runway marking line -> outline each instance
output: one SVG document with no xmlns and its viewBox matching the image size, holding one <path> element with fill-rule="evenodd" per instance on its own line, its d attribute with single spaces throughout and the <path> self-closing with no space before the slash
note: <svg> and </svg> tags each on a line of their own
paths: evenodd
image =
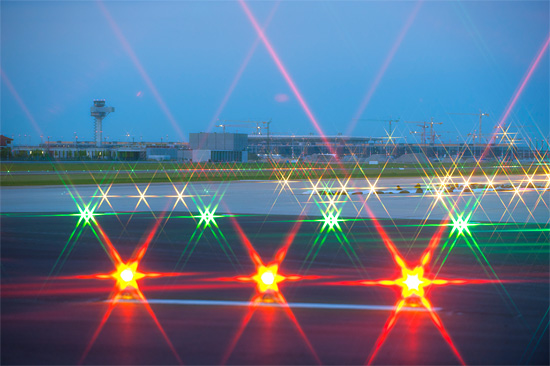
<svg viewBox="0 0 550 366">
<path fill-rule="evenodd" d="M 287 306 L 291 308 L 333 309 L 363 310 L 384 311 L 390 311 L 394 310 L 394 306 L 380 305 L 350 304 L 309 303 L 301 303 L 287 303 Z M 192 300 L 170 299 L 148 299 L 149 304 L 185 305 L 191 306 L 195 305 L 214 306 L 241 306 L 246 307 L 250 306 L 250 302 L 246 301 L 211 300 Z M 261 302 L 257 304 L 257 306 L 268 307 L 285 307 L 285 306 L 275 302 L 271 303 Z M 400 311 L 408 311 L 423 312 L 427 311 L 426 309 L 414 307 L 403 307 Z M 133 303 L 140 302 L 132 299 L 120 299 L 119 302 Z M 442 310 L 441 308 L 431 308 L 436 311 Z"/>
</svg>

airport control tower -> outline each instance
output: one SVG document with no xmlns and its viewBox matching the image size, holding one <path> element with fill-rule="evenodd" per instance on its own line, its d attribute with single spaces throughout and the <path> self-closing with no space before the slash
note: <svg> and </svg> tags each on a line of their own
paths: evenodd
<svg viewBox="0 0 550 366">
<path fill-rule="evenodd" d="M 91 108 L 91 116 L 95 118 L 94 129 L 96 145 L 98 147 L 102 147 L 102 120 L 110 113 L 115 111 L 114 107 L 109 107 L 105 106 L 105 100 L 93 100 L 94 105 Z"/>
</svg>

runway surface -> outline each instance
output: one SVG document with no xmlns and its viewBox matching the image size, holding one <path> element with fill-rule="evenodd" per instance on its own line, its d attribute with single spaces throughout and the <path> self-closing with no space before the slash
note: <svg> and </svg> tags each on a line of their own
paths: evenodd
<svg viewBox="0 0 550 366">
<path fill-rule="evenodd" d="M 335 197 L 340 217 L 355 218 L 368 218 L 372 215 L 378 218 L 407 219 L 443 219 L 448 217 L 451 206 L 458 212 L 470 212 L 472 220 L 497 223 L 516 222 L 549 224 L 550 220 L 550 195 L 547 176 L 539 175 L 533 178 L 536 184 L 546 188 L 536 190 L 526 189 L 498 192 L 487 190 L 463 193 L 457 191 L 450 193 L 444 192 L 442 197 L 426 191 L 420 194 L 415 193 L 415 185 L 419 184 L 424 187 L 441 183 L 440 179 L 416 178 L 384 178 L 368 181 L 364 179 L 337 180 L 333 179 L 292 181 L 243 181 L 137 184 L 62 186 L 24 187 L 2 187 L 0 202 L 3 212 L 68 212 L 76 210 L 76 206 L 96 202 L 95 212 L 142 212 L 172 210 L 180 212 L 195 211 L 203 205 L 224 201 L 217 208 L 218 213 L 297 215 L 320 215 L 323 208 L 330 197 L 318 197 L 312 190 L 340 190 L 344 185 L 350 196 Z M 530 176 L 518 175 L 514 176 L 497 176 L 492 180 L 492 184 L 511 184 L 525 187 Z M 371 183 L 379 190 L 394 190 L 398 184 L 411 194 L 368 194 Z M 473 176 L 469 182 L 487 184 L 487 176 Z M 451 181 L 463 184 L 463 177 L 454 177 Z M 363 208 L 366 202 L 370 211 Z M 356 191 L 363 193 L 355 196 Z"/>
<path fill-rule="evenodd" d="M 458 364 L 461 358 L 468 364 L 549 364 L 548 314 L 549 304 L 549 224 L 478 224 L 468 228 L 472 235 L 457 235 L 451 226 L 440 227 L 440 220 L 380 220 L 378 228 L 373 220 L 337 221 L 332 228 L 318 216 L 215 215 L 207 225 L 198 215 L 154 212 L 97 215 L 88 221 L 70 212 L 2 214 L 2 241 L 1 364 L 176 364 L 366 364 L 374 354 L 372 364 Z M 431 285 L 425 295 L 443 325 L 438 329 L 431 315 L 421 303 L 410 300 L 395 317 L 395 325 L 375 353 L 377 342 L 402 296 L 400 287 L 383 285 L 360 286 L 356 281 L 400 278 L 402 271 L 381 239 L 383 231 L 412 269 L 433 240 L 438 244 L 426 269 L 425 277 L 467 281 L 463 284 Z M 278 273 L 301 276 L 278 284 L 287 305 L 268 295 L 255 305 L 250 302 L 257 292 L 256 283 L 242 280 L 257 273 L 245 237 L 266 265 L 286 243 L 290 245 Z M 149 242 L 137 269 L 141 273 L 156 274 L 135 281 L 146 300 L 136 298 L 135 292 L 118 292 L 114 278 L 90 275 L 111 274 L 116 270 L 108 240 L 125 263 L 136 249 Z M 114 304 L 114 294 L 122 297 Z"/>
</svg>

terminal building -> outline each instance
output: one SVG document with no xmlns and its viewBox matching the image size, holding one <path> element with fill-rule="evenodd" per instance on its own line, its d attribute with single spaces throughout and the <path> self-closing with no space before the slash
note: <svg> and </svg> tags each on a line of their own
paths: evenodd
<svg viewBox="0 0 550 366">
<path fill-rule="evenodd" d="M 11 156 L 16 159 L 24 159 L 39 160 L 44 159 L 67 160 L 122 160 L 126 161 L 149 160 L 182 160 L 183 156 L 180 152 L 189 148 L 189 144 L 182 142 L 141 142 L 137 143 L 133 142 L 121 142 L 115 141 L 107 142 L 103 142 L 101 147 L 97 147 L 96 141 L 48 141 L 37 146 L 21 145 L 17 145 L 11 147 Z M 177 159 L 180 154 L 181 159 Z"/>
<path fill-rule="evenodd" d="M 336 135 L 322 137 L 314 135 L 249 135 L 248 151 L 250 155 L 270 156 L 274 158 L 287 159 L 300 159 L 312 161 L 330 161 L 327 156 L 331 155 L 335 158 L 347 160 L 364 159 L 374 156 L 386 155 L 389 160 L 408 154 L 418 154 L 430 159 L 441 159 L 446 157 L 461 156 L 465 158 L 480 157 L 484 151 L 487 158 L 502 158 L 512 155 L 518 158 L 533 158 L 536 151 L 527 146 L 505 143 L 480 144 L 464 143 L 426 143 L 422 144 L 405 142 L 390 141 L 386 138 Z M 541 152 L 542 147 L 537 151 Z"/>
<path fill-rule="evenodd" d="M 281 156 L 293 158 L 303 157 L 315 155 L 322 155 L 335 154 L 339 156 L 343 156 L 357 153 L 364 150 L 370 145 L 375 144 L 381 144 L 384 140 L 380 138 L 345 136 L 339 135 L 326 136 L 322 137 L 317 135 L 250 135 L 248 150 L 250 154 L 269 155 Z"/>
<path fill-rule="evenodd" d="M 191 151 L 186 153 L 190 160 L 194 162 L 248 162 L 248 153 L 247 149 L 249 136 L 247 134 L 231 133 L 189 133 L 189 144 Z"/>
<path fill-rule="evenodd" d="M 104 141 L 99 148 L 96 141 L 47 141 L 36 146 L 18 144 L 17 139 L 6 139 L 2 148 L 2 159 L 31 160 L 116 160 L 131 161 L 146 160 L 192 162 L 246 162 L 250 160 L 275 159 L 290 161 L 303 160 L 307 161 L 358 160 L 384 156 L 390 161 L 394 158 L 409 154 L 417 154 L 433 160 L 459 156 L 466 158 L 480 157 L 484 153 L 486 159 L 533 159 L 537 156 L 547 156 L 547 146 L 530 147 L 530 146 L 505 143 L 482 144 L 450 143 L 423 144 L 402 142 L 390 143 L 380 138 L 336 136 L 321 137 L 312 135 L 297 136 L 285 135 L 252 135 L 233 133 L 190 133 L 189 138 L 190 142 L 128 142 Z"/>
<path fill-rule="evenodd" d="M 112 160 L 135 161 L 140 160 L 210 162 L 248 162 L 248 138 L 247 134 L 223 133 L 191 133 L 189 137 L 190 143 L 180 142 L 129 142 L 103 141 L 99 148 L 96 141 L 49 141 L 36 146 L 19 145 L 12 148 L 11 154 L 14 159 L 21 159 L 40 160 L 44 159 L 67 160 Z"/>
<path fill-rule="evenodd" d="M 225 133 L 225 128 L 230 126 L 224 124 L 216 127 L 223 127 L 223 133 L 213 133 L 205 132 L 189 134 L 189 143 L 183 142 L 134 142 L 108 141 L 104 137 L 104 120 L 115 111 L 114 107 L 107 106 L 105 100 L 94 100 L 90 110 L 90 116 L 94 118 L 93 127 L 94 141 L 79 141 L 76 135 L 74 141 L 50 141 L 44 142 L 37 146 L 24 145 L 20 142 L 0 135 L 0 151 L 2 159 L 39 160 L 53 159 L 58 160 L 126 160 L 130 161 L 145 160 L 164 160 L 198 162 L 246 162 L 250 160 L 275 159 L 290 161 L 302 160 L 314 162 L 339 160 L 348 161 L 365 159 L 388 161 L 410 154 L 421 156 L 425 159 L 438 160 L 455 157 L 471 158 L 485 156 L 490 159 L 508 159 L 512 156 L 521 159 L 533 159 L 537 156 L 548 156 L 548 143 L 533 148 L 530 143 L 520 145 L 516 143 L 455 143 L 435 143 L 432 132 L 432 143 L 428 143 L 424 135 L 422 144 L 401 142 L 405 139 L 391 139 L 378 137 L 331 135 L 327 136 L 309 135 L 270 135 L 269 122 L 240 121 L 257 125 L 255 134 L 233 133 Z M 268 134 L 262 134 L 264 128 Z"/>
</svg>

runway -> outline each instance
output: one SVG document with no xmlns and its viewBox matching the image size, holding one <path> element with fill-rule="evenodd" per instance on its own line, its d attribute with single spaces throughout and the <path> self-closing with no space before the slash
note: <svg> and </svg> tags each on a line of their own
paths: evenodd
<svg viewBox="0 0 550 366">
<path fill-rule="evenodd" d="M 2 325 L 2 364 L 343 364 L 366 364 L 374 354 L 372 364 L 458 364 L 461 357 L 466 364 L 549 364 L 548 310 L 549 306 L 549 225 L 544 223 L 475 224 L 468 228 L 472 235 L 459 236 L 442 220 L 384 219 L 339 220 L 331 231 L 321 216 L 216 214 L 207 226 L 198 213 L 148 212 L 96 215 L 87 222 L 72 212 L 2 214 Z M 362 285 L 357 282 L 400 278 L 401 270 L 383 242 L 383 231 L 411 269 L 417 265 L 431 243 L 437 242 L 424 277 L 466 281 L 427 287 L 425 297 L 432 305 L 445 331 L 438 328 L 427 308 L 411 300 L 395 317 L 395 324 L 376 352 L 377 343 L 402 296 L 400 287 L 385 285 Z M 251 303 L 257 292 L 256 283 L 246 280 L 257 271 L 246 244 L 246 239 L 267 266 L 287 243 L 289 248 L 278 270 L 288 280 L 278 283 L 285 304 L 268 297 Z M 149 275 L 136 281 L 144 300 L 116 289 L 116 281 L 106 275 L 116 271 L 109 242 L 125 263 L 136 249 L 148 244 L 136 270 Z"/>
<path fill-rule="evenodd" d="M 345 188 L 351 195 L 331 198 L 338 208 L 340 217 L 353 218 L 368 218 L 372 216 L 387 219 L 432 219 L 441 220 L 448 217 L 450 211 L 471 213 L 473 221 L 499 223 L 516 222 L 549 224 L 550 220 L 550 195 L 548 177 L 541 175 L 533 177 L 519 176 L 497 176 L 492 180 L 493 184 L 503 184 L 526 185 L 528 178 L 532 178 L 536 184 L 546 187 L 538 190 L 494 192 L 489 190 L 469 193 L 445 192 L 441 196 L 425 191 L 421 194 L 414 193 L 416 183 L 424 187 L 442 184 L 438 178 L 384 178 L 369 181 L 362 179 L 338 180 L 334 179 L 291 181 L 241 181 L 140 184 L 99 185 L 24 187 L 2 187 L 0 201 L 3 212 L 13 213 L 66 212 L 78 212 L 77 207 L 93 203 L 94 211 L 105 213 L 162 211 L 186 212 L 195 211 L 211 204 L 216 205 L 216 212 L 224 213 L 264 215 L 302 215 L 319 216 L 330 203 L 330 197 L 321 197 L 311 192 L 315 190 L 336 190 Z M 378 190 L 394 190 L 398 184 L 412 194 L 368 194 L 372 184 Z M 469 182 L 487 184 L 487 177 L 474 175 Z M 461 184 L 468 178 L 455 177 L 451 180 Z"/>
</svg>

